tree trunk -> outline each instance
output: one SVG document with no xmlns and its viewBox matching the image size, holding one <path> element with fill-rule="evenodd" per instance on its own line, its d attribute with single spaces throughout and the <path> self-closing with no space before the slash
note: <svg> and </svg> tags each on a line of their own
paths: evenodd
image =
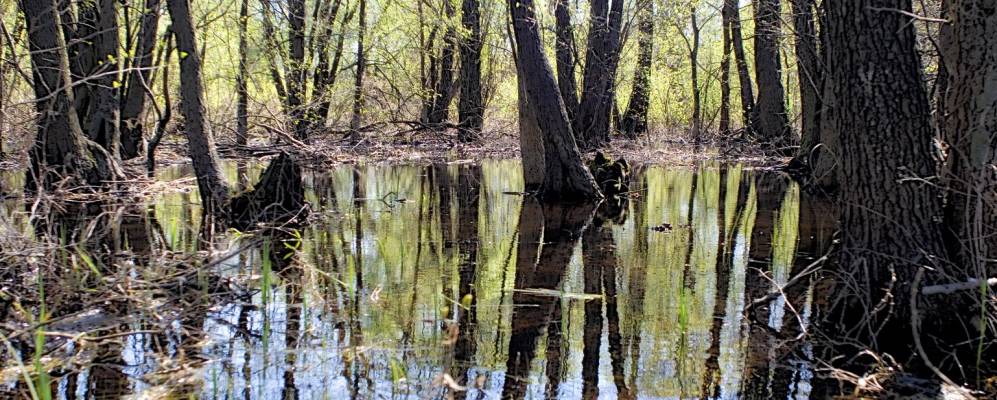
<svg viewBox="0 0 997 400">
<path fill-rule="evenodd" d="M 719 133 L 722 138 L 728 138 L 731 136 L 730 103 L 730 65 L 731 41 L 730 27 L 725 21 L 722 25 L 722 52 L 720 68 L 720 76 L 721 102 L 719 114 Z"/>
<path fill-rule="evenodd" d="M 594 149 L 609 141 L 610 115 L 612 110 L 616 63 L 618 62 L 622 11 L 622 0 L 599 0 L 591 2 L 590 15 L 590 24 L 584 72 L 583 89 L 578 114 L 572 122 L 580 145 L 583 149 Z"/>
<path fill-rule="evenodd" d="M 353 112 L 350 126 L 352 131 L 350 135 L 351 142 L 357 142 L 360 138 L 359 130 L 362 122 L 363 105 L 364 101 L 363 96 L 363 82 L 366 66 L 366 58 L 364 50 L 364 38 L 366 31 L 366 0 L 359 0 L 358 31 L 356 58 L 356 70 L 354 87 Z"/>
<path fill-rule="evenodd" d="M 691 77 L 691 81 L 693 96 L 693 106 L 692 124 L 693 142 L 697 144 L 702 142 L 701 94 L 699 85 L 698 74 L 698 56 L 700 44 L 700 27 L 697 20 L 697 13 L 694 6 L 691 10 L 691 20 L 693 39 L 690 47 Z"/>
<path fill-rule="evenodd" d="M 321 39 L 313 95 L 313 102 L 318 102 L 314 114 L 308 116 L 310 123 L 309 131 L 325 125 L 331 105 L 330 93 L 338 74 L 343 53 L 346 29 L 353 16 L 353 11 L 349 12 L 342 18 L 338 35 L 334 49 L 334 53 L 330 65 L 328 50 L 328 42 L 331 38 L 333 31 L 333 27 L 342 4 L 342 0 L 335 0 L 328 19 L 326 30 Z"/>
<path fill-rule="evenodd" d="M 795 46 L 800 95 L 801 118 L 802 122 L 800 147 L 796 154 L 798 158 L 807 159 L 820 141 L 819 113 L 821 108 L 820 95 L 823 85 L 823 80 L 820 62 L 821 57 L 817 46 L 817 35 L 814 17 L 815 5 L 814 0 L 790 0 L 792 8 L 795 33 Z"/>
<path fill-rule="evenodd" d="M 544 176 L 544 165 L 543 134 L 538 123 L 536 112 L 533 106 L 529 101 L 525 86 L 524 72 L 518 69 L 517 80 L 517 88 L 520 143 L 525 192 L 534 192 L 540 190 L 543 184 Z"/>
<path fill-rule="evenodd" d="M 190 8 L 189 0 L 167 0 L 176 42 L 177 51 L 180 55 L 180 79 L 181 110 L 184 117 L 184 129 L 188 143 L 188 153 L 192 160 L 202 202 L 203 209 L 210 214 L 222 212 L 228 198 L 228 188 L 220 169 L 212 131 L 206 117 L 206 112 L 200 54 L 197 50 L 193 21 Z"/>
<path fill-rule="evenodd" d="M 571 25 L 571 18 L 567 0 L 555 0 L 554 9 L 556 24 L 556 38 L 555 45 L 557 78 L 559 90 L 567 111 L 570 120 L 574 120 L 579 107 L 575 68 L 575 56 L 576 52 L 573 29 Z"/>
<path fill-rule="evenodd" d="M 67 176 L 76 180 L 76 184 L 97 186 L 114 177 L 113 159 L 105 152 L 88 143 L 83 133 L 74 104 L 75 102 L 66 44 L 61 29 L 61 15 L 54 0 L 19 1 L 26 20 L 33 75 L 33 86 L 37 100 L 35 104 L 38 115 L 37 125 L 38 133 L 30 152 L 31 168 L 26 184 L 27 190 L 38 190 L 52 186 L 59 177 Z"/>
<path fill-rule="evenodd" d="M 239 19 L 238 23 L 239 31 L 239 58 L 238 73 L 236 81 L 237 101 L 236 122 L 237 120 L 236 139 L 236 145 L 245 147 L 248 143 L 248 42 L 247 38 L 248 18 L 248 6 L 249 0 L 241 0 Z"/>
<path fill-rule="evenodd" d="M 481 60 L 482 36 L 480 18 L 480 6 L 478 0 L 463 0 L 462 11 L 462 24 L 464 31 L 463 38 L 460 43 L 461 76 L 460 81 L 460 97 L 458 105 L 459 124 L 458 141 L 465 143 L 476 141 L 479 137 L 482 129 L 484 112 L 481 87 Z"/>
<path fill-rule="evenodd" d="M 439 73 L 433 92 L 434 99 L 432 108 L 429 114 L 429 125 L 438 126 L 447 120 L 449 113 L 451 94 L 453 88 L 454 82 L 453 74 L 454 54 L 457 44 L 457 34 L 453 26 L 452 21 L 455 13 L 452 0 L 444 0 L 444 7 L 448 23 L 448 27 L 443 40 L 443 45 L 440 58 Z"/>
<path fill-rule="evenodd" d="M 146 0 L 138 35 L 137 51 L 133 60 L 120 116 L 121 142 L 121 159 L 130 159 L 138 156 L 144 148 L 144 123 L 147 97 L 152 87 L 152 69 L 153 57 L 156 46 L 161 4 L 159 0 Z"/>
<path fill-rule="evenodd" d="M 621 121 L 621 129 L 624 134 L 633 139 L 647 131 L 648 127 L 647 115 L 649 106 L 650 86 L 650 76 L 653 52 L 654 29 L 654 11 L 653 2 L 648 1 L 638 11 L 638 27 L 639 33 L 637 66 L 634 73 L 634 80 L 632 92 L 627 109 Z"/>
<path fill-rule="evenodd" d="M 943 136 L 950 148 L 946 162 L 945 175 L 950 190 L 945 219 L 956 239 L 951 246 L 956 265 L 966 268 L 966 278 L 986 279 L 993 276 L 997 269 L 992 260 L 997 259 L 997 155 L 997 41 L 993 40 L 997 32 L 997 17 L 993 3 L 985 0 L 955 0 L 950 3 L 947 18 L 950 22 L 950 31 L 943 46 L 948 80 L 944 109 L 948 112 L 944 119 Z"/>
<path fill-rule="evenodd" d="M 307 129 L 309 125 L 305 115 L 305 98 L 307 86 L 307 69 L 305 57 L 305 0 L 287 0 L 289 51 L 289 63 L 285 66 L 288 73 L 286 77 L 289 112 L 288 116 L 293 127 L 296 138 L 300 140 L 306 140 L 308 135 Z M 363 39 L 363 32 L 358 35 L 361 44 Z"/>
<path fill-rule="evenodd" d="M 735 58 L 735 64 L 738 76 L 740 89 L 740 95 L 742 110 L 742 124 L 745 129 L 751 129 L 751 122 L 750 118 L 753 113 L 754 104 L 753 85 L 749 71 L 745 54 L 741 29 L 740 13 L 737 0 L 725 0 L 722 10 L 723 15 L 722 17 L 730 31 L 731 43 Z"/>
<path fill-rule="evenodd" d="M 903 178 L 935 176 L 936 168 L 932 158 L 933 131 L 927 94 L 922 82 L 920 61 L 915 46 L 914 30 L 909 18 L 896 10 L 911 12 L 910 0 L 878 1 L 885 11 L 871 10 L 867 0 L 839 0 L 826 3 L 828 50 L 825 98 L 830 105 L 822 115 L 822 132 L 838 132 L 840 136 L 842 185 L 840 202 L 842 239 L 838 262 L 841 278 L 858 280 L 850 284 L 841 284 L 845 328 L 851 329 L 861 320 L 857 339 L 896 356 L 909 353 L 911 313 L 910 303 L 912 282 L 925 265 L 938 267 L 937 257 L 944 255 L 937 222 L 943 213 L 935 184 Z M 872 309 L 884 296 L 895 306 L 877 311 Z M 921 317 L 941 316 L 922 308 Z"/>
<path fill-rule="evenodd" d="M 784 87 L 782 81 L 780 49 L 781 29 L 780 0 L 754 0 L 755 18 L 755 71 L 758 84 L 758 95 L 752 117 L 752 127 L 757 138 L 774 147 L 779 148 L 791 144 L 790 129 L 785 102 Z"/>
<path fill-rule="evenodd" d="M 520 68 L 519 78 L 523 79 L 528 101 L 533 107 L 539 127 L 543 134 L 545 174 L 542 189 L 542 195 L 546 200 L 577 201 L 596 199 L 602 197 L 591 174 L 585 167 L 576 143 L 552 70 L 545 57 L 539 33 L 539 28 L 532 0 L 509 0 L 509 7 L 512 17 Z M 534 147 L 523 151 L 538 151 Z"/>
</svg>

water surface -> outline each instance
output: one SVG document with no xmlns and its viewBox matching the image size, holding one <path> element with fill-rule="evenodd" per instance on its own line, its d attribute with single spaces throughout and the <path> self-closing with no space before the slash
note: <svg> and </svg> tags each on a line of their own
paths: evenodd
<svg viewBox="0 0 997 400">
<path fill-rule="evenodd" d="M 480 164 L 390 165 L 346 165 L 323 171 L 306 171 L 305 187 L 311 211 L 307 224 L 251 234 L 231 231 L 206 233 L 188 167 L 160 171 L 161 192 L 146 203 L 94 205 L 57 217 L 41 218 L 22 197 L 7 198 L 0 209 L 5 264 L 35 265 L 49 256 L 66 274 L 6 274 L 4 292 L 35 298 L 44 287 L 45 300 L 25 305 L 36 318 L 42 306 L 54 322 L 38 331 L 90 332 L 91 342 L 50 335 L 41 362 L 48 367 L 53 398 L 188 397 L 237 399 L 442 398 L 808 398 L 816 384 L 807 344 L 782 345 L 806 328 L 814 299 L 809 284 L 795 285 L 749 313 L 750 303 L 774 291 L 828 249 L 832 227 L 831 210 L 776 173 L 718 164 L 683 167 L 645 166 L 634 171 L 629 200 L 576 207 L 544 206 L 523 194 L 518 161 L 487 161 Z M 5 350 L 2 396 L 25 396 L 29 391 L 10 352 Z M 227 178 L 248 188 L 262 165 L 226 163 Z M 36 353 L 29 345 L 18 345 L 20 359 L 30 364 Z M 38 252 L 46 240 L 72 250 Z M 22 182 L 16 173 L 3 176 L 5 189 Z M 16 333 L 17 323 L 0 328 L 6 337 Z"/>
</svg>

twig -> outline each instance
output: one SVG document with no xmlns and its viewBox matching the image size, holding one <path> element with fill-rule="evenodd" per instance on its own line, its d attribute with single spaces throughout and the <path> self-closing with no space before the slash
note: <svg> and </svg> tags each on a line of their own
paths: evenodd
<svg viewBox="0 0 997 400">
<path fill-rule="evenodd" d="M 946 284 L 942 284 L 929 286 L 925 286 L 921 291 L 922 295 L 950 294 L 958 291 L 976 289 L 980 288 L 984 281 L 975 278 L 971 278 L 966 281 Z M 990 278 L 985 281 L 987 286 L 997 286 L 997 278 Z"/>
</svg>

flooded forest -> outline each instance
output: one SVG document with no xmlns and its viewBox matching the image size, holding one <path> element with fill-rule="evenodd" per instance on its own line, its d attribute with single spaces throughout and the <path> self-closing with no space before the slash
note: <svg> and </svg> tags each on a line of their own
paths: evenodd
<svg viewBox="0 0 997 400">
<path fill-rule="evenodd" d="M 982 0 L 0 0 L 0 399 L 791 399 L 876 398 L 968 399 L 997 397 L 997 251 L 997 2 Z"/>
</svg>

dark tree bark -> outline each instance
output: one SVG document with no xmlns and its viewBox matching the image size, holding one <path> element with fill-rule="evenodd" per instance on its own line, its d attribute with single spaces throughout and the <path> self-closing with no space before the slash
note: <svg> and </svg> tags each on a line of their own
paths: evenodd
<svg viewBox="0 0 997 400">
<path fill-rule="evenodd" d="M 287 0 L 289 52 L 288 63 L 285 67 L 288 72 L 286 79 L 289 111 L 288 116 L 293 127 L 295 136 L 300 140 L 307 139 L 308 121 L 304 118 L 305 114 L 304 106 L 307 84 L 307 69 L 305 57 L 305 0 Z"/>
<path fill-rule="evenodd" d="M 938 273 L 945 270 L 936 259 L 944 255 L 938 223 L 942 214 L 942 206 L 936 185 L 912 178 L 930 177 L 936 174 L 932 142 L 934 136 L 927 93 L 922 82 L 920 61 L 915 46 L 914 30 L 909 17 L 896 10 L 911 12 L 910 0 L 876 1 L 876 5 L 887 11 L 873 10 L 868 0 L 837 0 L 826 4 L 828 49 L 825 99 L 833 99 L 822 115 L 822 132 L 836 131 L 840 134 L 841 162 L 841 246 L 838 263 L 841 279 L 856 280 L 851 284 L 840 284 L 842 318 L 830 314 L 842 324 L 839 328 L 870 346 L 897 356 L 911 353 L 911 327 L 911 287 L 920 272 L 928 272 L 925 282 L 936 280 Z M 921 304 L 921 323 L 946 321 L 938 311 Z M 893 307 L 877 311 L 872 309 L 886 295 Z M 923 266 L 933 266 L 937 272 L 925 271 Z"/>
<path fill-rule="evenodd" d="M 117 0 L 99 0 L 98 8 L 98 29 L 93 40 L 94 44 L 94 54 L 99 61 L 95 70 L 97 84 L 92 87 L 95 101 L 91 105 L 88 114 L 90 118 L 86 128 L 89 136 L 108 151 L 113 159 L 119 159 L 120 149 L 120 93 L 121 80 L 120 76 L 119 35 L 117 19 Z"/>
<path fill-rule="evenodd" d="M 532 0 L 521 1 L 509 0 L 509 8 L 511 13 L 520 68 L 519 78 L 523 79 L 528 101 L 532 106 L 540 129 L 543 133 L 544 169 L 544 182 L 542 188 L 542 196 L 548 200 L 577 201 L 602 197 L 592 175 L 585 167 L 579 151 L 551 68 L 546 59 L 539 34 L 539 28 Z M 538 151 L 534 148 L 523 148 L 523 152 Z"/>
<path fill-rule="evenodd" d="M 359 0 L 358 19 L 358 32 L 356 56 L 356 69 L 354 86 L 353 107 L 350 138 L 352 142 L 356 142 L 360 140 L 359 130 L 361 126 L 364 103 L 363 92 L 363 81 L 367 63 L 364 47 L 364 37 L 366 33 L 366 0 Z"/>
<path fill-rule="evenodd" d="M 753 83 L 749 72 L 743 43 L 743 39 L 741 31 L 740 13 L 737 0 L 725 0 L 722 10 L 722 16 L 724 23 L 730 31 L 731 42 L 733 51 L 735 58 L 735 64 L 739 81 L 742 112 L 742 126 L 746 129 L 750 129 L 755 99 L 753 93 Z"/>
<path fill-rule="evenodd" d="M 27 178 L 26 188 L 30 191 L 50 187 L 61 177 L 68 177 L 77 185 L 100 185 L 105 181 L 115 177 L 115 165 L 109 154 L 87 140 L 83 133 L 77 113 L 66 45 L 60 26 L 62 25 L 61 16 L 55 0 L 21 0 L 19 4 L 26 21 L 33 76 L 33 86 L 36 97 L 36 110 L 39 115 L 37 122 L 38 133 L 30 152 L 31 170 Z"/>
<path fill-rule="evenodd" d="M 800 101 L 802 125 L 800 147 L 796 154 L 797 157 L 805 159 L 811 154 L 814 148 L 820 141 L 820 135 L 819 114 L 821 106 L 821 100 L 820 96 L 823 86 L 823 80 L 821 68 L 821 58 L 817 45 L 818 41 L 815 22 L 815 0 L 790 0 L 792 8 L 795 33 L 795 44 L 797 63 L 797 71 L 800 89 Z"/>
<path fill-rule="evenodd" d="M 693 7 L 690 14 L 692 33 L 693 37 L 689 46 L 691 81 L 693 96 L 692 134 L 694 143 L 700 143 L 702 139 L 701 94 L 698 77 L 698 58 L 700 43 L 700 34 L 701 28 L 698 23 L 697 18 L 697 12 L 695 7 Z"/>
<path fill-rule="evenodd" d="M 161 11 L 161 0 L 146 0 L 138 34 L 138 42 L 128 78 L 121 110 L 120 120 L 121 138 L 121 159 L 130 159 L 138 156 L 144 148 L 144 123 L 147 98 L 152 86 L 152 68 L 153 58 L 156 47 L 159 20 Z"/>
<path fill-rule="evenodd" d="M 524 72 L 519 71 L 517 81 L 518 112 L 521 153 L 525 191 L 534 192 L 542 188 L 544 177 L 544 153 L 543 133 L 540 128 L 534 107 L 529 101 L 525 86 Z"/>
<path fill-rule="evenodd" d="M 628 106 L 621 122 L 622 133 L 633 139 L 646 132 L 648 128 L 647 112 L 649 107 L 650 87 L 650 76 L 653 52 L 654 36 L 654 11 L 653 2 L 649 1 L 638 7 L 638 55 L 637 64 L 634 74 L 634 82 Z"/>
<path fill-rule="evenodd" d="M 731 136 L 730 113 L 730 66 L 731 40 L 730 27 L 726 22 L 722 22 L 722 52 L 720 68 L 720 73 L 721 103 L 719 113 L 719 132 L 722 138 L 727 138 Z M 722 11 L 723 15 L 727 13 Z"/>
<path fill-rule="evenodd" d="M 997 14 L 993 3 L 982 0 L 954 0 L 950 3 L 947 18 L 951 23 L 943 48 L 948 81 L 944 107 L 947 113 L 944 118 L 943 137 L 950 147 L 944 174 L 950 191 L 945 218 L 956 240 L 950 245 L 955 264 L 965 267 L 967 277 L 986 279 L 993 276 L 997 267 L 992 261 L 997 258 L 997 135 L 997 41 L 993 40 L 997 32 Z"/>
<path fill-rule="evenodd" d="M 208 214 L 221 212 L 228 199 L 228 186 L 220 170 L 216 148 L 211 128 L 206 118 L 205 102 L 200 54 L 197 49 L 194 27 L 189 0 L 168 0 L 168 6 L 176 42 L 176 48 L 180 55 L 180 76 L 181 111 L 184 117 L 184 130 L 188 143 L 188 153 L 192 160 L 203 208 Z"/>
<path fill-rule="evenodd" d="M 459 127 L 458 140 L 465 143 L 472 142 L 479 138 L 483 123 L 483 115 L 484 111 L 481 86 L 481 60 L 482 38 L 480 15 L 480 6 L 478 0 L 463 0 L 462 9 L 462 25 L 465 31 L 460 44 L 461 77 L 460 82 L 460 97 L 458 105 Z"/>
<path fill-rule="evenodd" d="M 574 120 L 579 104 L 575 68 L 575 60 L 576 48 L 570 13 L 568 6 L 568 0 L 555 0 L 554 6 L 556 38 L 555 45 L 557 78 L 559 91 L 563 100 L 570 120 Z"/>
<path fill-rule="evenodd" d="M 781 38 L 780 0 L 754 0 L 755 28 L 754 44 L 756 81 L 758 85 L 758 95 L 752 117 L 752 127 L 757 138 L 775 147 L 780 147 L 792 143 L 791 135 L 785 102 L 785 93 L 782 81 L 781 60 L 779 49 Z"/>
<path fill-rule="evenodd" d="M 578 113 L 572 123 L 580 146 L 585 149 L 594 149 L 609 141 L 610 128 L 610 120 L 614 99 L 615 74 L 619 56 L 620 36 L 622 20 L 622 0 L 596 0 L 591 3 L 590 12 L 590 23 L 585 64 L 583 75 L 583 89 Z"/>
<path fill-rule="evenodd" d="M 237 101 L 236 122 L 237 120 L 236 139 L 236 144 L 240 146 L 246 146 L 248 142 L 248 44 L 247 36 L 248 20 L 248 6 L 249 0 L 241 0 L 239 19 L 238 23 L 239 31 L 239 57 L 238 74 L 236 80 Z"/>
<path fill-rule="evenodd" d="M 435 126 L 441 125 L 448 118 L 454 83 L 454 55 L 457 45 L 457 34 L 452 22 L 449 24 L 443 39 L 443 43 L 439 60 L 439 70 L 433 92 L 433 105 L 429 113 L 428 121 L 430 125 Z M 443 0 L 447 22 L 454 20 L 455 10 L 451 0 Z"/>
<path fill-rule="evenodd" d="M 312 124 L 311 131 L 324 125 L 327 118 L 331 104 L 330 92 L 336 80 L 342 59 L 346 29 L 354 14 L 352 11 L 347 12 L 342 18 L 331 61 L 327 47 L 333 33 L 333 27 L 342 5 L 342 0 L 335 0 L 329 13 L 328 23 L 319 44 L 317 69 L 314 86 L 313 102 L 319 102 L 313 115 L 306 116 Z"/>
</svg>

